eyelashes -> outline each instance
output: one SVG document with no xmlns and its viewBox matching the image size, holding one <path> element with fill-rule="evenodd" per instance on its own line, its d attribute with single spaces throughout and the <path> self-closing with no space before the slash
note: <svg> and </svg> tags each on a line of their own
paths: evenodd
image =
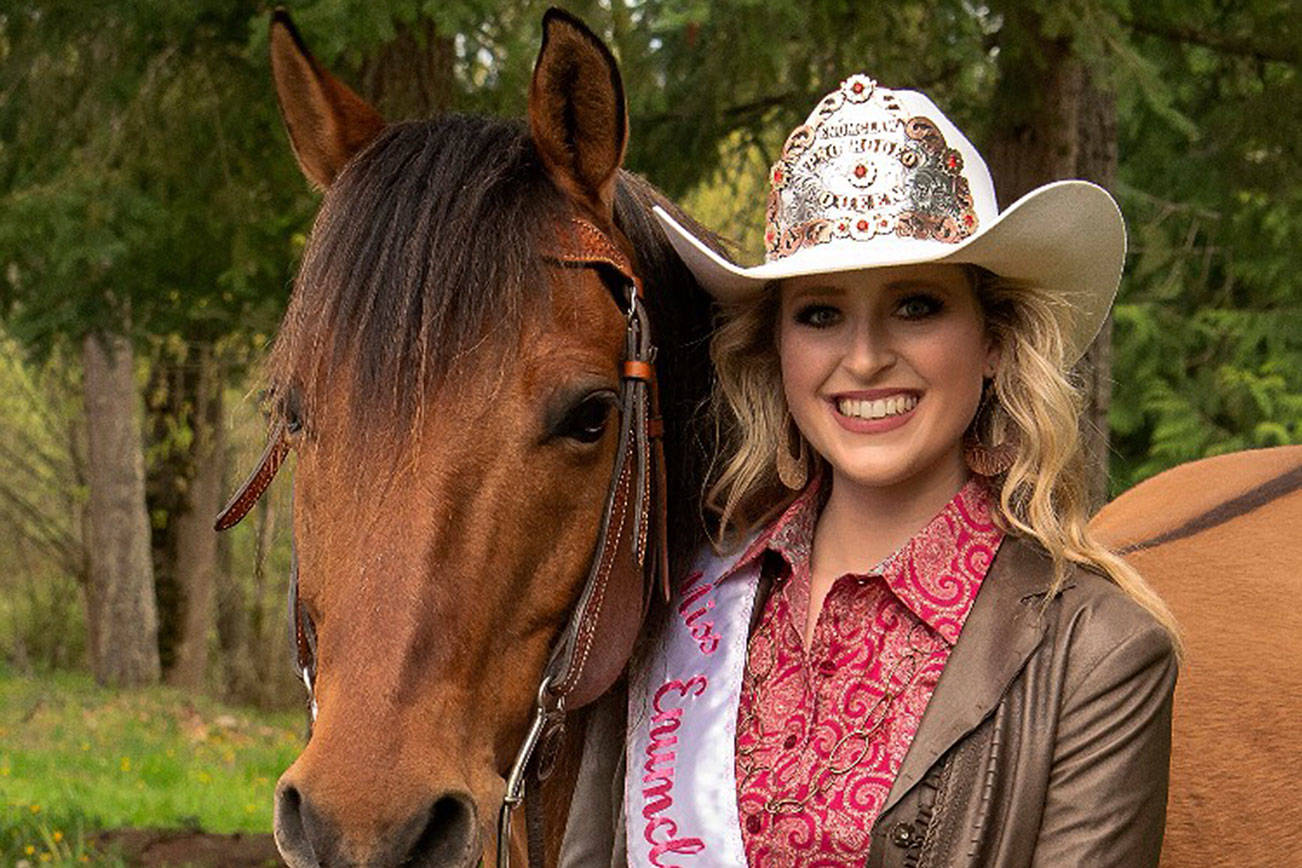
<svg viewBox="0 0 1302 868">
<path fill-rule="evenodd" d="M 826 328 L 836 324 L 842 320 L 842 312 L 833 305 L 814 303 L 800 306 L 795 312 L 794 319 L 797 323 L 815 328 Z"/>
<path fill-rule="evenodd" d="M 927 293 L 913 293 L 901 299 L 896 307 L 896 313 L 905 319 L 912 320 L 923 319 L 939 313 L 944 309 L 944 303 L 942 299 Z"/>
<path fill-rule="evenodd" d="M 945 309 L 944 299 L 930 293 L 922 292 L 913 292 L 895 302 L 892 315 L 907 321 L 923 320 L 937 315 Z M 793 318 L 796 323 L 814 328 L 826 328 L 839 324 L 846 317 L 841 308 L 834 304 L 819 302 L 812 302 L 800 305 L 793 314 Z"/>
</svg>

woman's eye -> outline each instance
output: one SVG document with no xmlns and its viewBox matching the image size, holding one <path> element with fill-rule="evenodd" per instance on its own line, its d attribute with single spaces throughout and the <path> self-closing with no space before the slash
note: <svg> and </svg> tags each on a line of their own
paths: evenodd
<svg viewBox="0 0 1302 868">
<path fill-rule="evenodd" d="M 906 319 L 922 319 L 939 312 L 944 307 L 940 300 L 928 295 L 913 295 L 902 300 L 897 307 L 897 314 Z"/>
<path fill-rule="evenodd" d="M 604 392 L 587 396 L 568 411 L 554 432 L 557 436 L 564 437 L 586 444 L 594 443 L 601 439 L 607 427 L 614 401 L 612 394 Z"/>
<path fill-rule="evenodd" d="M 795 315 L 795 322 L 817 328 L 824 328 L 834 325 L 841 320 L 841 312 L 833 306 L 822 304 L 812 304 L 798 309 Z"/>
</svg>

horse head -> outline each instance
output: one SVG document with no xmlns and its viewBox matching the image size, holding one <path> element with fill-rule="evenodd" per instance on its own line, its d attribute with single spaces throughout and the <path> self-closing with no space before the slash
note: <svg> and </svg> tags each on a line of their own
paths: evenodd
<svg viewBox="0 0 1302 868">
<path fill-rule="evenodd" d="M 511 768 L 538 704 L 539 684 L 597 554 L 626 432 L 628 361 L 633 295 L 624 295 L 628 270 L 651 271 L 649 308 L 662 345 L 671 499 L 692 499 L 693 456 L 703 449 L 688 417 L 705 389 L 706 299 L 665 246 L 648 213 L 655 191 L 620 169 L 628 133 L 621 79 L 610 51 L 576 19 L 549 11 L 529 97 L 529 125 L 465 116 L 390 124 L 313 58 L 283 12 L 272 18 L 271 53 L 280 108 L 299 165 L 324 194 L 288 309 L 268 361 L 274 435 L 262 465 L 226 513 L 225 525 L 239 519 L 288 453 L 295 453 L 293 526 L 296 550 L 291 616 L 315 715 L 308 744 L 276 786 L 276 841 L 290 865 L 494 865 L 497 822 Z M 545 811 L 553 821 L 568 810 L 563 757 Z M 591 655 L 612 654 L 618 670 L 624 651 L 596 646 Z"/>
</svg>

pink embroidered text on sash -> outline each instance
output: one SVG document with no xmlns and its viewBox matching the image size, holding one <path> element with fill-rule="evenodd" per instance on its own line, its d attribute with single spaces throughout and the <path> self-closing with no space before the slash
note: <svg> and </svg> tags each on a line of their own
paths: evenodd
<svg viewBox="0 0 1302 868">
<path fill-rule="evenodd" d="M 715 607 L 715 600 L 710 596 L 714 588 L 713 583 L 705 581 L 703 572 L 695 569 L 679 585 L 679 593 L 682 598 L 676 608 L 683 622 L 703 654 L 712 654 L 718 647 L 718 637 L 714 631 L 714 621 L 705 619 L 705 615 Z"/>
<path fill-rule="evenodd" d="M 736 710 L 745 661 L 747 630 L 758 578 L 757 570 L 728 571 L 735 558 L 717 555 L 706 547 L 697 556 L 693 569 L 675 585 L 670 611 L 659 636 L 635 662 L 630 675 L 625 788 L 627 858 L 630 868 L 733 868 L 745 862 L 738 816 L 733 768 Z"/>
<path fill-rule="evenodd" d="M 643 802 L 642 815 L 646 822 L 643 833 L 644 840 L 650 845 L 649 861 L 660 868 L 672 868 L 660 862 L 664 854 L 693 855 L 705 849 L 705 843 L 698 837 L 678 837 L 679 824 L 667 814 L 673 805 L 673 790 L 679 730 L 684 707 L 671 703 L 688 701 L 701 695 L 708 687 L 708 679 L 702 674 L 685 680 L 673 679 L 664 683 L 656 690 L 652 704 L 653 715 L 650 719 L 650 738 L 644 752 L 647 758 L 643 766 Z"/>
</svg>

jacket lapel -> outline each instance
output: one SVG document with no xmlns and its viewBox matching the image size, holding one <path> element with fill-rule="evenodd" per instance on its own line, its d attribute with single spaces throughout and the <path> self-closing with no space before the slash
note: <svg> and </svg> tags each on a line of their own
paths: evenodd
<svg viewBox="0 0 1302 868">
<path fill-rule="evenodd" d="M 927 772 L 940 756 L 981 722 L 995 707 L 1045 633 L 1044 618 L 1040 616 L 1040 602 L 1052 578 L 1046 554 L 1010 535 L 1004 541 L 985 579 L 934 691 L 879 816 L 885 815 Z"/>
</svg>

